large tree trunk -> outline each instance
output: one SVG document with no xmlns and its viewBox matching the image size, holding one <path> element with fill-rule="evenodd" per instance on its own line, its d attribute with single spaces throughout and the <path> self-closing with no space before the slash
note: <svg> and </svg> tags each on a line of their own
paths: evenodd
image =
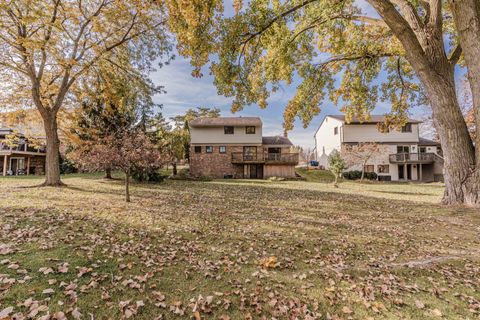
<svg viewBox="0 0 480 320">
<path fill-rule="evenodd" d="M 472 94 L 476 128 L 475 143 L 476 148 L 475 155 L 474 179 L 480 182 L 480 58 L 480 2 L 477 0 L 450 0 L 455 23 L 458 32 L 463 53 L 468 72 L 467 74 Z M 480 202 L 478 194 L 476 204 Z M 477 185 L 477 192 L 480 191 Z"/>
<path fill-rule="evenodd" d="M 43 118 L 44 126 L 46 137 L 46 171 L 45 173 L 46 177 L 45 181 L 43 185 L 48 186 L 62 186 L 63 184 L 60 178 L 60 149 L 59 151 L 60 143 L 58 133 L 57 120 L 56 115 L 49 114 L 49 115 Z"/>
<path fill-rule="evenodd" d="M 404 47 L 407 59 L 415 71 L 426 91 L 432 110 L 434 124 L 439 135 L 444 155 L 445 179 L 445 190 L 443 204 L 457 204 L 480 205 L 480 179 L 476 178 L 475 150 L 459 105 L 455 89 L 454 68 L 456 61 L 450 61 L 446 56 L 442 30 L 442 19 L 441 2 L 431 2 L 436 5 L 430 7 L 432 11 L 425 27 L 419 27 L 415 17 L 407 14 L 401 15 L 391 1 L 375 0 L 367 0 L 376 10 Z M 469 3 L 474 6 L 466 9 L 478 11 L 477 0 L 451 0 L 452 3 L 457 3 L 457 9 Z M 408 11 L 410 7 L 405 5 L 404 10 Z M 456 17 L 461 19 L 467 16 L 463 11 L 463 17 Z M 479 46 L 476 41 L 472 46 Z M 474 59 L 479 59 L 477 53 Z"/>
<path fill-rule="evenodd" d="M 474 148 L 457 99 L 452 71 L 451 78 L 438 76 L 430 81 L 425 79 L 422 81 L 426 87 L 432 107 L 434 123 L 440 139 L 443 151 L 444 159 L 445 181 L 445 192 L 442 202 L 445 204 L 457 204 L 478 205 L 480 202 L 479 191 L 480 193 L 480 182 L 475 176 L 475 157 Z"/>
</svg>

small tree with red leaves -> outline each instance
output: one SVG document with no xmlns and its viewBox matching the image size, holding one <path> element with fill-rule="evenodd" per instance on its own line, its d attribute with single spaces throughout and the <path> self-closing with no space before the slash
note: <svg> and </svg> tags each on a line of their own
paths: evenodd
<svg viewBox="0 0 480 320">
<path fill-rule="evenodd" d="M 127 131 L 119 135 L 114 134 L 98 139 L 86 142 L 72 153 L 72 158 L 84 168 L 93 171 L 101 171 L 110 168 L 122 171 L 125 175 L 125 198 L 126 202 L 130 202 L 130 178 L 133 170 L 144 169 L 146 170 L 159 168 L 165 164 L 168 159 L 157 148 L 143 132 L 135 131 Z"/>
</svg>

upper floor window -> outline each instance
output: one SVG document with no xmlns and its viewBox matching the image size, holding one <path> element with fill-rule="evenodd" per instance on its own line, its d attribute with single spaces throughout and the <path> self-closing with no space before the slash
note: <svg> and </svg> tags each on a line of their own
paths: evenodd
<svg viewBox="0 0 480 320">
<path fill-rule="evenodd" d="M 408 123 L 401 128 L 401 132 L 405 132 L 404 133 L 408 132 L 412 132 L 412 124 L 410 123 Z"/>
<path fill-rule="evenodd" d="M 336 127 L 334 127 L 334 135 L 338 135 L 338 126 Z"/>
<path fill-rule="evenodd" d="M 206 153 L 213 153 L 213 146 L 206 146 Z"/>
<path fill-rule="evenodd" d="M 200 146 L 195 146 L 194 148 L 194 152 L 197 153 L 201 153 L 202 151 L 202 147 Z"/>
<path fill-rule="evenodd" d="M 256 129 L 255 126 L 246 126 L 246 134 L 255 134 L 256 130 L 255 132 Z"/>
<path fill-rule="evenodd" d="M 224 126 L 224 134 L 234 134 L 234 127 L 232 126 Z"/>
</svg>

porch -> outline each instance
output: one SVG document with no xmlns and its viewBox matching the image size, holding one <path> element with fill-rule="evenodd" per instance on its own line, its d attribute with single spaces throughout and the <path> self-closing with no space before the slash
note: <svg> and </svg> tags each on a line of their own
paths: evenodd
<svg viewBox="0 0 480 320">
<path fill-rule="evenodd" d="M 12 151 L 0 150 L 0 172 L 2 176 L 6 176 L 29 175 L 31 174 L 40 175 L 44 174 L 45 170 L 45 154 L 40 152 L 18 151 Z"/>
</svg>

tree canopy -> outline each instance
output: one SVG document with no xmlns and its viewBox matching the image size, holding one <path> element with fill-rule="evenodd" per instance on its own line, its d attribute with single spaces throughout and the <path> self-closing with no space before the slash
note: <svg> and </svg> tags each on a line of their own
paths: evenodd
<svg viewBox="0 0 480 320">
<path fill-rule="evenodd" d="M 288 1 L 254 0 L 244 3 L 240 0 L 234 2 L 235 14 L 226 14 L 221 1 L 198 1 L 168 0 L 171 14 L 172 8 L 179 9 L 169 16 L 169 24 L 177 36 L 179 53 L 191 59 L 194 76 L 201 76 L 201 68 L 210 61 L 210 68 L 219 93 L 233 98 L 232 110 L 237 111 L 250 104 L 257 104 L 262 108 L 266 107 L 270 96 L 285 84 L 299 83 L 294 96 L 286 105 L 284 111 L 284 128 L 291 130 L 296 119 L 300 119 L 306 127 L 318 112 L 326 97 L 338 104 L 349 120 L 354 116 L 361 120 L 367 120 L 379 101 L 390 103 L 391 109 L 380 129 L 398 128 L 406 122 L 409 106 L 427 103 L 431 108 L 435 126 L 440 138 L 446 162 L 446 182 L 445 203 L 478 203 L 480 190 L 479 178 L 480 148 L 475 149 L 462 113 L 456 91 L 455 67 L 460 66 L 468 70 L 468 77 L 473 96 L 477 132 L 475 144 L 479 145 L 480 97 L 480 6 L 477 0 L 367 0 L 363 2 L 352 0 L 296 0 Z M 370 4 L 371 12 L 365 12 L 360 4 Z"/>
<path fill-rule="evenodd" d="M 163 4 L 157 1 L 123 0 L 95 0 L 91 1 L 73 0 L 68 1 L 56 0 L 49 1 L 9 0 L 0 0 L 0 66 L 3 71 L 0 75 L 0 81 L 3 87 L 0 91 L 0 103 L 7 107 L 35 106 L 43 119 L 47 141 L 47 156 L 46 185 L 59 185 L 58 155 L 59 147 L 57 116 L 60 109 L 73 97 L 72 92 L 81 82 L 93 75 L 92 69 L 101 64 L 113 70 L 120 70 L 124 68 L 125 58 L 139 69 L 149 69 L 153 60 L 169 52 L 170 46 L 166 26 L 167 17 Z"/>
</svg>

